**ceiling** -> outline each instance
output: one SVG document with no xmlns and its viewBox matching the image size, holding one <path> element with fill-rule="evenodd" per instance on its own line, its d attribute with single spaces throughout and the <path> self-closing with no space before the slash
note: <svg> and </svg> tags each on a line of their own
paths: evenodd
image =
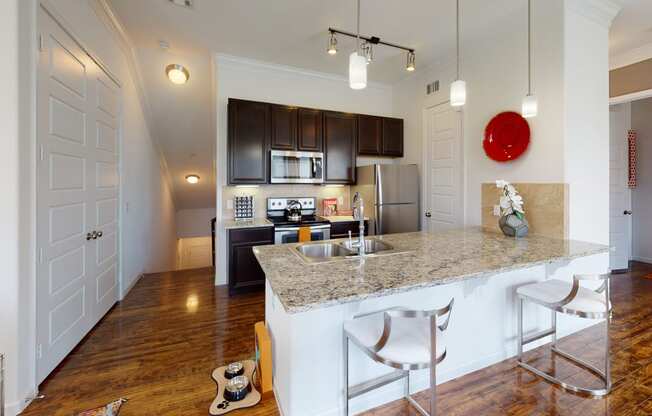
<svg viewBox="0 0 652 416">
<path fill-rule="evenodd" d="M 106 0 L 117 15 L 135 46 L 139 65 L 145 84 L 145 91 L 153 113 L 153 133 L 161 145 L 173 180 L 177 209 L 211 207 L 215 205 L 214 151 L 215 139 L 212 54 L 219 53 L 346 76 L 348 68 L 348 54 L 356 47 L 353 39 L 338 37 L 339 53 L 333 57 L 326 53 L 329 26 L 350 31 L 355 31 L 355 0 L 195 0 L 192 10 L 177 6 L 166 0 Z M 378 36 L 385 40 L 416 49 L 417 73 L 430 64 L 451 54 L 454 50 L 455 30 L 455 0 L 450 0 L 363 0 L 361 7 L 361 33 Z M 625 0 L 626 8 L 615 20 L 610 40 L 612 54 L 652 41 L 652 0 Z M 462 18 L 463 46 L 495 27 L 501 19 L 524 14 L 526 0 L 492 0 L 492 7 L 486 7 L 486 0 L 465 0 L 462 4 Z M 404 70 L 406 57 L 404 52 L 380 46 L 375 52 L 375 61 L 369 68 L 369 81 L 392 84 L 413 75 Z M 173 85 L 165 78 L 164 69 L 168 63 L 178 63 L 188 67 L 191 75 L 189 83 L 182 86 Z M 203 178 L 198 185 L 187 184 L 183 178 L 190 173 L 197 173 Z M 169 41 L 170 49 L 160 49 L 159 40 Z"/>
<path fill-rule="evenodd" d="M 615 18 L 610 31 L 610 55 L 614 56 L 648 44 L 652 44 L 652 0 L 624 0 L 624 6 L 619 15 Z"/>
</svg>

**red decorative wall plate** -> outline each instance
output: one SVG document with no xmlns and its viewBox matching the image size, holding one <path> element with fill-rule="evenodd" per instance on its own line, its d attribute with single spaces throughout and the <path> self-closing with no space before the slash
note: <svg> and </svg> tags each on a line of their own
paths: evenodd
<svg viewBox="0 0 652 416">
<path fill-rule="evenodd" d="M 485 135 L 483 143 L 484 150 L 488 157 L 496 161 L 503 162 L 514 160 L 521 156 L 530 144 L 530 130 L 528 122 L 519 114 L 515 112 L 504 112 L 495 116 L 487 125 L 485 129 Z"/>
</svg>

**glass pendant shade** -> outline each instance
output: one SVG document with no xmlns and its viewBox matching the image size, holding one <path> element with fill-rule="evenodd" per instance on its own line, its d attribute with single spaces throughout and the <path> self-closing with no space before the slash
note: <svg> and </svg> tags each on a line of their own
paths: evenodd
<svg viewBox="0 0 652 416">
<path fill-rule="evenodd" d="M 538 113 L 538 102 L 536 96 L 531 94 L 529 94 L 524 97 L 522 104 L 522 117 L 527 118 L 536 117 Z"/>
<path fill-rule="evenodd" d="M 451 84 L 450 89 L 450 102 L 451 106 L 457 107 L 465 105 L 466 99 L 466 85 L 465 81 L 461 80 L 456 80 Z"/>
<path fill-rule="evenodd" d="M 350 88 L 355 90 L 364 89 L 367 85 L 367 61 L 365 57 L 360 55 L 356 52 L 354 52 L 350 55 L 349 62 L 349 80 Z"/>
</svg>

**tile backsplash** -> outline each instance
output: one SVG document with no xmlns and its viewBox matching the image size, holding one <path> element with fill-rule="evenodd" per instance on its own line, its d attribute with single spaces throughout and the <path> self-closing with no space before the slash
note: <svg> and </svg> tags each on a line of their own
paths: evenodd
<svg viewBox="0 0 652 416">
<path fill-rule="evenodd" d="M 322 208 L 322 200 L 325 198 L 338 198 L 338 208 L 350 209 L 350 186 L 337 187 L 310 185 L 262 185 L 256 188 L 245 188 L 233 186 L 227 186 L 223 187 L 223 218 L 233 218 L 233 209 L 229 209 L 229 201 L 232 201 L 234 196 L 254 195 L 255 205 L 254 217 L 261 218 L 266 216 L 266 199 L 269 197 L 317 197 L 318 213 L 321 214 Z"/>
</svg>

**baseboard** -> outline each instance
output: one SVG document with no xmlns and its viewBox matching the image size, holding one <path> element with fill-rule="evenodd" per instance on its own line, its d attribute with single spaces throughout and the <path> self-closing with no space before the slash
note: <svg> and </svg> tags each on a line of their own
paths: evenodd
<svg viewBox="0 0 652 416">
<path fill-rule="evenodd" d="M 128 287 L 124 290 L 120 297 L 120 301 L 122 301 L 144 275 L 144 274 L 141 273 L 136 276 L 132 281 Z"/>
<path fill-rule="evenodd" d="M 5 403 L 5 416 L 17 416 L 27 408 L 34 398 L 38 395 L 38 391 L 34 391 L 30 392 L 26 395 L 24 399 L 20 400 L 10 403 Z"/>
<path fill-rule="evenodd" d="M 634 261 L 650 264 L 652 264 L 652 258 L 645 257 L 633 256 L 632 259 Z"/>
</svg>

